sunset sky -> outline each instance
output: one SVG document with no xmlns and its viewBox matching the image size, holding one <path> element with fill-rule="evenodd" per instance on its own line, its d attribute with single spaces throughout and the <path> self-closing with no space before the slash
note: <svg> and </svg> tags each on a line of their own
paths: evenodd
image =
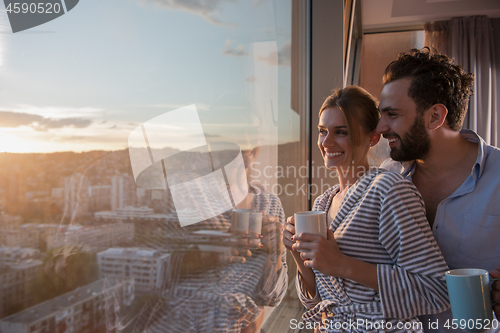
<svg viewBox="0 0 500 333">
<path fill-rule="evenodd" d="M 277 134 L 278 113 L 280 126 L 279 143 L 298 140 L 284 125 L 299 121 L 297 116 L 290 108 L 290 47 L 291 9 L 289 0 L 199 0 L 187 2 L 180 0 L 82 0 L 74 9 L 57 19 L 26 31 L 13 34 L 3 4 L 0 13 L 0 152 L 46 152 L 63 151 L 114 150 L 127 148 L 128 135 L 138 126 L 152 118 L 184 106 L 195 104 L 207 135 L 218 136 L 231 141 L 238 131 L 230 130 L 230 123 L 214 124 L 212 113 L 222 96 L 258 96 L 252 101 L 263 114 L 262 137 L 272 143 Z M 277 78 L 268 77 L 274 68 Z M 231 106 L 226 100 L 225 109 L 230 110 Z"/>
</svg>

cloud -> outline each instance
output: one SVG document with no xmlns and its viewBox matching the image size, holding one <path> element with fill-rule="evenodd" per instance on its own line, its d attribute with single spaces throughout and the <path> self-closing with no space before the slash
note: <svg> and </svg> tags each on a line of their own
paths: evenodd
<svg viewBox="0 0 500 333">
<path fill-rule="evenodd" d="M 50 141 L 57 143 L 66 143 L 70 142 L 75 143 L 94 143 L 103 144 L 107 145 L 111 143 L 118 143 L 126 145 L 126 138 L 119 136 L 107 136 L 103 137 L 102 135 L 97 136 L 95 135 L 73 135 L 65 136 L 57 135 L 59 136 L 52 137 Z M 123 149 L 123 147 L 120 148 Z"/>
<path fill-rule="evenodd" d="M 163 108 L 167 109 L 174 110 L 184 107 L 185 107 L 190 104 L 177 104 L 163 103 L 160 103 L 156 104 L 141 104 L 133 105 L 134 107 L 138 107 L 142 108 L 146 107 L 151 108 Z M 196 106 L 197 111 L 205 111 L 209 110 L 210 105 L 206 104 L 193 102 L 191 104 L 195 104 Z"/>
<path fill-rule="evenodd" d="M 204 136 L 207 138 L 220 138 L 221 136 L 217 134 L 212 134 L 204 133 Z"/>
<path fill-rule="evenodd" d="M 14 128 L 24 126 L 28 126 L 38 131 L 46 131 L 49 129 L 67 127 L 84 128 L 90 126 L 92 122 L 90 119 L 80 118 L 48 118 L 38 115 L 26 113 L 21 113 L 6 111 L 0 111 L 0 127 Z"/>
<path fill-rule="evenodd" d="M 18 104 L 20 105 L 8 105 L 10 106 L 1 105 L 0 109 L 6 109 L 12 112 L 21 113 L 25 113 L 35 115 L 42 115 L 46 118 L 52 118 L 56 119 L 65 118 L 97 118 L 105 116 L 105 112 L 103 109 L 92 107 L 73 108 L 71 107 L 52 107 L 54 106 L 41 107 L 30 105 Z"/>
<path fill-rule="evenodd" d="M 291 65 L 291 43 L 285 43 L 278 52 L 278 54 L 275 53 L 277 52 L 272 52 L 267 56 L 257 56 L 256 60 L 266 63 L 270 65 L 289 66 Z"/>
<path fill-rule="evenodd" d="M 233 49 L 232 45 L 232 41 L 228 39 L 225 43 L 224 49 L 222 53 L 224 55 L 241 56 L 245 56 L 249 53 L 245 52 L 244 47 L 242 44 L 240 44 Z"/>
<path fill-rule="evenodd" d="M 235 0 L 137 0 L 141 4 L 151 4 L 159 6 L 167 9 L 174 10 L 179 10 L 188 12 L 200 16 L 209 22 L 216 25 L 237 26 L 233 23 L 224 22 L 217 18 L 218 10 L 219 5 L 226 3 L 235 2 Z"/>
</svg>

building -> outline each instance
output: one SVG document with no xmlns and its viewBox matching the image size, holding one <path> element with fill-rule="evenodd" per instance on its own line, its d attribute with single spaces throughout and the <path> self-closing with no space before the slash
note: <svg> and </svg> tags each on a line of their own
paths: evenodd
<svg viewBox="0 0 500 333">
<path fill-rule="evenodd" d="M 1 230 L 3 230 L 12 229 L 21 225 L 22 221 L 21 217 L 19 216 L 15 216 L 9 215 L 2 213 L 0 213 L 0 226 Z"/>
<path fill-rule="evenodd" d="M 10 230 L 4 231 L 0 234 L 0 246 L 10 247 L 33 248 L 39 248 L 39 230 L 32 230 L 17 228 L 15 228 Z"/>
<path fill-rule="evenodd" d="M 1 318 L 17 310 L 14 309 L 20 309 L 28 307 L 34 304 L 34 300 L 32 296 L 29 292 L 31 286 L 42 268 L 42 261 L 38 260 L 29 259 L 3 266 L 0 271 L 0 318 Z"/>
<path fill-rule="evenodd" d="M 136 207 L 128 206 L 126 207 L 120 208 L 113 211 L 106 211 L 96 212 L 94 215 L 94 219 L 97 221 L 118 221 L 122 222 L 129 221 L 155 221 L 174 220 L 178 220 L 177 215 L 173 213 L 165 214 L 154 213 L 154 209 L 146 206 Z"/>
<path fill-rule="evenodd" d="M 106 319 L 115 321 L 120 319 L 114 316 L 116 307 L 125 310 L 132 304 L 135 296 L 133 280 L 121 281 L 102 279 L 64 294 L 7 317 L 0 321 L 0 333 L 58 333 L 69 332 L 73 333 L 84 332 L 106 332 Z M 110 311 L 105 311 L 107 303 Z"/>
<path fill-rule="evenodd" d="M 7 182 L 5 192 L 5 205 L 6 211 L 10 214 L 14 215 L 21 214 L 25 206 L 26 179 L 26 175 L 24 171 L 17 168 L 13 168 L 7 171 Z"/>
<path fill-rule="evenodd" d="M 168 217 L 163 214 L 155 214 L 153 209 L 146 206 L 136 207 L 128 206 L 126 207 L 119 208 L 113 211 L 107 211 L 95 212 L 94 216 L 96 220 L 101 220 L 120 221 L 136 219 L 160 219 Z"/>
<path fill-rule="evenodd" d="M 117 175 L 112 177 L 111 182 L 111 209 L 114 210 L 135 204 L 136 200 L 136 185 L 134 179 L 131 175 L 127 174 Z"/>
<path fill-rule="evenodd" d="M 111 209 L 112 197 L 111 195 L 112 191 L 112 185 L 95 185 L 88 187 L 89 203 L 89 208 L 90 212 L 102 211 Z"/>
<path fill-rule="evenodd" d="M 154 210 L 145 206 L 139 207 L 126 207 L 113 211 L 97 212 L 94 216 L 95 222 L 114 222 L 116 221 L 133 223 L 135 232 L 134 239 L 135 245 L 141 247 L 164 247 L 167 241 L 168 236 L 177 233 L 180 227 L 176 213 L 164 214 L 154 213 Z"/>
<path fill-rule="evenodd" d="M 97 226 L 85 226 L 77 225 L 60 227 L 57 235 L 54 241 L 54 247 L 65 245 L 82 245 L 84 249 L 99 250 L 97 249 L 107 248 L 119 245 L 123 245 L 132 243 L 134 238 L 134 224 L 130 223 L 113 223 L 111 224 L 105 224 Z"/>
<path fill-rule="evenodd" d="M 40 249 L 43 252 L 53 247 L 54 245 L 54 240 L 59 228 L 59 224 L 49 224 L 51 223 L 43 224 L 38 224 L 31 223 L 27 224 L 22 224 L 20 232 L 24 233 L 28 230 L 35 231 L 38 233 Z"/>
<path fill-rule="evenodd" d="M 30 191 L 25 193 L 25 205 L 23 215 L 28 218 L 39 218 L 45 220 L 49 220 L 51 217 L 51 209 L 52 199 L 50 191 Z"/>
<path fill-rule="evenodd" d="M 7 247 L 0 247 L 0 268 L 9 267 L 16 264 L 20 263 L 23 261 L 31 259 L 36 260 L 40 259 L 40 251 L 37 249 L 29 248 L 25 248 L 13 247 L 15 248 Z"/>
<path fill-rule="evenodd" d="M 88 213 L 89 205 L 89 197 L 88 193 L 89 181 L 85 176 L 79 173 L 77 173 L 69 177 L 64 177 L 64 198 L 65 208 L 67 216 L 74 218 L 80 217 L 85 215 Z"/>
<path fill-rule="evenodd" d="M 101 277 L 121 279 L 134 279 L 135 288 L 137 293 L 144 293 L 161 287 L 161 283 L 165 280 L 164 275 L 171 255 L 158 250 L 154 250 L 137 248 L 111 248 L 97 254 L 97 259 Z"/>
</svg>

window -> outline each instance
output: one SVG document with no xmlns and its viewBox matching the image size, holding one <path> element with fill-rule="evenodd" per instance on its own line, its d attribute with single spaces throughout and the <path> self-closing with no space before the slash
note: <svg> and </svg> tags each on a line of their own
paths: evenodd
<svg viewBox="0 0 500 333">
<path fill-rule="evenodd" d="M 135 144 L 146 142 L 151 155 L 160 151 L 173 158 L 173 154 L 202 146 L 211 149 L 211 176 L 225 184 L 230 182 L 231 172 L 221 170 L 229 163 L 215 165 L 213 156 L 229 142 L 236 148 L 240 170 L 256 156 L 250 169 L 247 164 L 248 178 L 243 174 L 244 189 L 250 183 L 280 198 L 287 217 L 297 209 L 307 209 L 308 200 L 299 189 L 307 184 L 309 175 L 296 177 L 290 172 L 281 176 L 280 167 L 298 169 L 311 161 L 304 148 L 308 102 L 302 97 L 307 89 L 307 77 L 302 69 L 292 74 L 292 61 L 307 64 L 306 46 L 297 47 L 307 35 L 301 29 L 307 25 L 293 21 L 292 16 L 303 11 L 305 1 L 273 0 L 239 1 L 214 1 L 202 8 L 185 5 L 185 1 L 121 0 L 89 0 L 79 3 L 62 17 L 20 33 L 10 33 L 6 12 L 1 13 L 4 30 L 0 39 L 0 67 L 6 75 L 0 77 L 2 88 L 0 127 L 0 222 L 11 221 L 16 242 L 30 243 L 20 221 L 50 228 L 40 236 L 44 244 L 40 248 L 42 259 L 50 250 L 48 244 L 59 243 L 52 253 L 70 248 L 77 252 L 90 254 L 84 260 L 72 262 L 65 267 L 87 265 L 76 278 L 84 290 L 104 273 L 127 279 L 137 270 L 143 278 L 137 282 L 146 283 L 157 279 L 155 261 L 132 254 L 135 250 L 144 251 L 160 250 L 168 252 L 175 248 L 169 223 L 176 219 L 175 231 L 190 229 L 179 226 L 179 215 L 192 213 L 182 200 L 174 202 L 173 184 L 163 176 L 169 171 L 165 155 L 154 161 L 161 170 L 162 184 L 141 184 L 130 156 Z M 239 187 L 230 184 L 231 190 L 224 193 L 216 213 L 196 222 L 205 222 L 244 201 L 235 194 Z M 135 248 L 121 258 L 96 258 L 97 253 L 116 246 L 117 238 L 128 241 L 122 246 Z M 200 164 L 190 161 L 189 165 L 177 165 L 183 172 L 190 173 Z M 183 111 L 163 125 L 159 118 Z M 192 122 L 186 128 L 182 115 L 189 111 Z M 292 90 L 292 76 L 298 79 L 299 90 Z M 181 239 L 182 251 L 188 252 L 188 241 Z M 117 224 L 126 219 L 134 227 Z M 35 272 L 43 273 L 46 260 Z M 138 164 L 152 162 L 149 155 Z M 227 231 L 230 224 L 225 224 L 219 231 Z M 144 260 L 144 265 L 132 265 L 138 260 Z M 62 222 L 66 229 L 57 229 Z"/>
</svg>

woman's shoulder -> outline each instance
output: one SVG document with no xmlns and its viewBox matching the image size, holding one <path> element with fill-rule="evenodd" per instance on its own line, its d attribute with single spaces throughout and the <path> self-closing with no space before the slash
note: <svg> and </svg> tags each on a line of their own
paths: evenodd
<svg viewBox="0 0 500 333">
<path fill-rule="evenodd" d="M 413 189 L 415 187 L 412 182 L 406 179 L 400 174 L 396 172 L 380 168 L 375 168 L 368 176 L 368 181 L 372 189 L 374 187 L 384 192 L 388 192 L 392 190 L 396 187 L 405 187 Z"/>
<path fill-rule="evenodd" d="M 314 200 L 313 210 L 324 210 L 330 200 L 331 196 L 338 192 L 339 186 L 338 184 L 327 189 L 324 193 L 317 197 L 315 201 Z"/>
<path fill-rule="evenodd" d="M 406 180 L 405 179 L 400 173 L 394 171 L 390 171 L 382 168 L 376 168 L 375 171 L 376 171 L 373 177 L 379 181 L 382 181 L 396 183 L 402 181 Z"/>
</svg>

